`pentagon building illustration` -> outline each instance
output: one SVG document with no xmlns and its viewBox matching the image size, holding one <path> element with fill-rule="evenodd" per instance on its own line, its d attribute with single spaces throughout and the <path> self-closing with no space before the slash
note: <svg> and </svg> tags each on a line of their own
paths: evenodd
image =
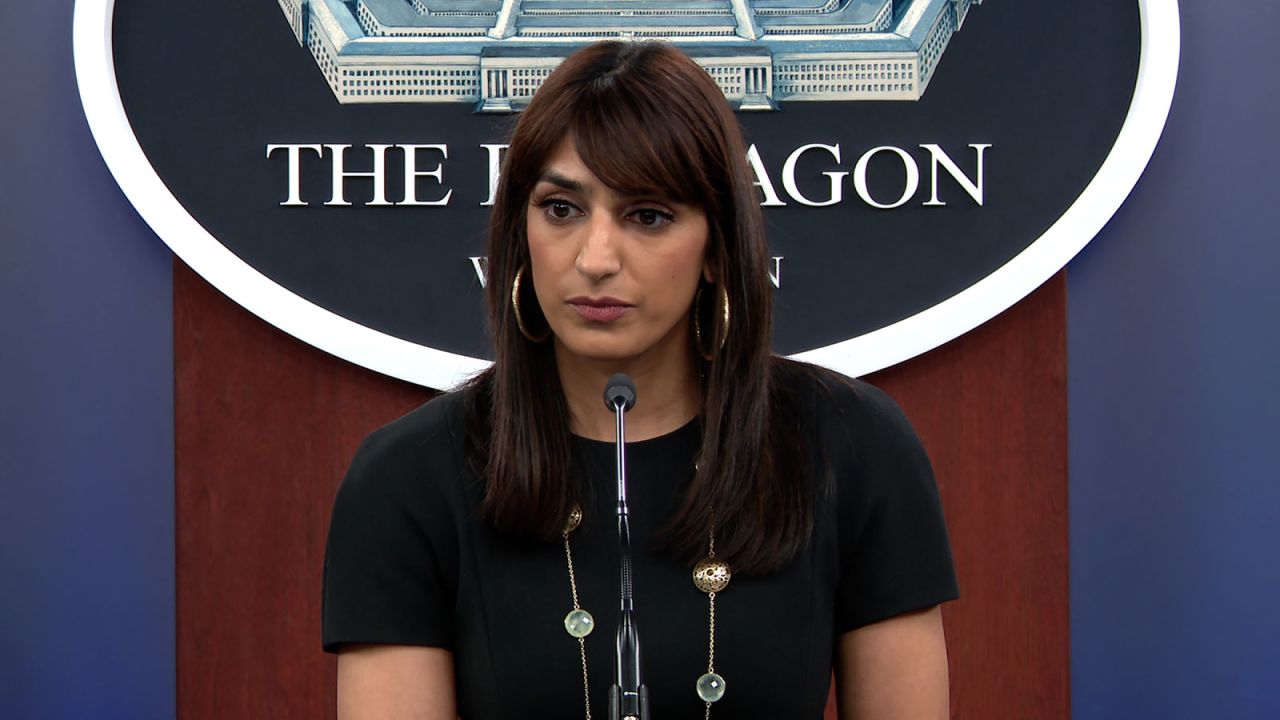
<svg viewBox="0 0 1280 720">
<path fill-rule="evenodd" d="M 962 27 L 974 0 L 277 0 L 299 43 L 310 51 L 339 103 L 472 103 L 479 112 L 518 112 L 553 68 L 579 46 L 595 41 L 657 39 L 675 42 L 709 72 L 738 110 L 776 110 L 780 101 L 918 100 L 923 95 L 953 34 Z"/>
</svg>

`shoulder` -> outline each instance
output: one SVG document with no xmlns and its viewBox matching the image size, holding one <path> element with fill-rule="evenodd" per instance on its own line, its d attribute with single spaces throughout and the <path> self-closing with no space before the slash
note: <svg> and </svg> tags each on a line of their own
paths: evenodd
<svg viewBox="0 0 1280 720">
<path fill-rule="evenodd" d="M 864 486 L 895 485 L 913 477 L 932 485 L 933 475 L 929 458 L 916 432 L 897 402 L 884 391 L 865 381 L 848 377 L 826 368 L 781 359 L 775 365 L 775 393 L 783 422 L 808 436 L 813 450 L 817 453 L 819 466 L 833 473 L 837 484 L 856 480 Z"/>
<path fill-rule="evenodd" d="M 467 391 L 445 393 L 391 422 L 371 432 L 363 439 L 352 460 L 340 493 L 358 492 L 375 485 L 383 491 L 423 489 L 423 480 L 461 474 L 464 464 Z"/>
<path fill-rule="evenodd" d="M 417 408 L 369 433 L 362 442 L 361 449 L 377 456 L 413 453 L 415 449 L 445 443 L 462 431 L 465 425 L 466 391 L 444 393 Z"/>
<path fill-rule="evenodd" d="M 828 430 L 838 431 L 849 438 L 873 436 L 882 439 L 903 436 L 914 441 L 915 433 L 901 408 L 886 392 L 863 380 L 851 378 L 826 368 L 779 358 L 774 365 L 774 386 L 781 403 L 792 406 L 794 412 Z"/>
</svg>

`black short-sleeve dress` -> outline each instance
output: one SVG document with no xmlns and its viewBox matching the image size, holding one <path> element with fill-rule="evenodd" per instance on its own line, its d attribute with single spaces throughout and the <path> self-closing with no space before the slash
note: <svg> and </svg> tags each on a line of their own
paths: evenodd
<svg viewBox="0 0 1280 720">
<path fill-rule="evenodd" d="M 446 394 L 370 435 L 361 446 L 336 497 L 325 562 L 323 613 L 324 649 L 337 652 L 345 643 L 382 643 L 444 647 L 454 653 L 459 713 L 464 720 L 519 717 L 568 718 L 584 716 L 585 696 L 578 643 L 563 627 L 572 602 L 564 544 L 517 542 L 494 531 L 477 513 L 484 486 L 466 461 L 464 403 L 460 394 Z M 715 718 L 820 719 L 827 699 L 836 641 L 846 631 L 957 597 L 956 583 L 938 493 L 927 456 L 902 412 L 884 393 L 863 382 L 807 375 L 786 377 L 810 410 L 802 431 L 817 438 L 812 466 L 830 471 L 835 487 L 820 506 L 811 543 L 785 570 L 763 577 L 736 576 L 716 601 L 715 668 L 725 680 L 726 694 L 713 708 Z M 705 706 L 694 685 L 708 667 L 708 597 L 693 586 L 690 566 L 649 551 L 649 541 L 675 507 L 675 499 L 691 477 L 701 433 L 696 421 L 667 435 L 627 445 L 636 613 L 653 718 L 702 718 Z M 619 593 L 613 443 L 575 439 L 590 500 L 571 545 L 581 606 L 594 614 L 598 628 L 585 639 L 593 716 L 606 716 Z"/>
</svg>

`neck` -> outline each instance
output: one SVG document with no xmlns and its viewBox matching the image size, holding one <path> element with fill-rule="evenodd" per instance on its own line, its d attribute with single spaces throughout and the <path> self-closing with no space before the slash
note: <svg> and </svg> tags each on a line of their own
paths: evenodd
<svg viewBox="0 0 1280 720">
<path fill-rule="evenodd" d="M 700 411 L 701 399 L 693 363 L 687 352 L 669 353 L 667 357 L 640 357 L 623 362 L 592 359 L 571 354 L 556 344 L 557 369 L 571 416 L 571 430 L 574 434 L 594 440 L 613 441 L 616 436 L 615 414 L 604 404 L 603 393 L 608 379 L 616 373 L 623 372 L 631 376 L 637 388 L 637 401 L 626 417 L 626 442 L 644 440 L 670 433 L 686 424 Z"/>
</svg>

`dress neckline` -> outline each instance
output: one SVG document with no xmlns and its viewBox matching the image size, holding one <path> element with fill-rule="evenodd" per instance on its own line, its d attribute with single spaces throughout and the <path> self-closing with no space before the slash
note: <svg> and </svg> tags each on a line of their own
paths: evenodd
<svg viewBox="0 0 1280 720">
<path fill-rule="evenodd" d="M 667 433 L 642 440 L 626 442 L 626 447 L 629 452 L 637 450 L 647 452 L 653 449 L 664 449 L 674 446 L 682 445 L 699 435 L 701 427 L 700 417 L 695 416 L 683 425 Z M 598 440 L 574 434 L 573 439 L 579 446 L 589 451 L 613 451 L 616 443 L 612 440 Z"/>
</svg>

